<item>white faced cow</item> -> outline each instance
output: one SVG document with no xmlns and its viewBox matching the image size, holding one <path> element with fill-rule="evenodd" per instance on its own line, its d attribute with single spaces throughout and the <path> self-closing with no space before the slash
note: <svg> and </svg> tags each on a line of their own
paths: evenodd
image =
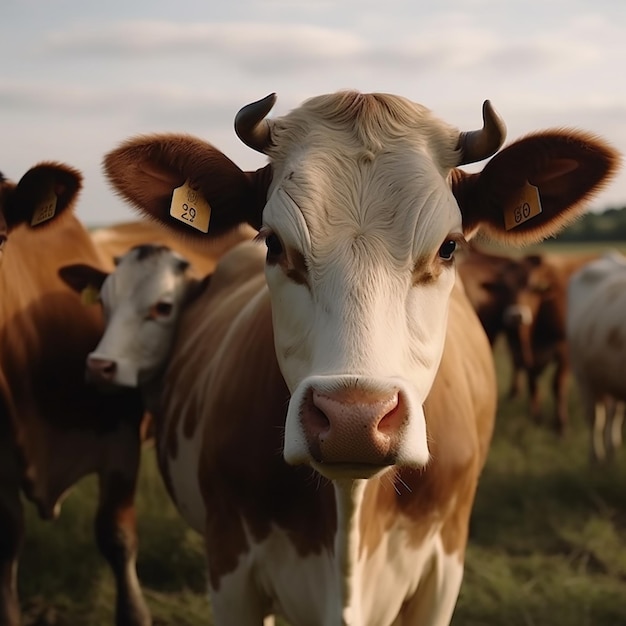
<svg viewBox="0 0 626 626">
<path fill-rule="evenodd" d="M 572 367 L 591 429 L 591 454 L 594 461 L 604 461 L 621 444 L 622 436 L 623 404 L 626 400 L 626 380 L 624 376 L 626 369 L 626 258 L 615 251 L 585 265 L 570 278 L 568 289 L 567 324 L 567 336 Z"/>
<path fill-rule="evenodd" d="M 98 290 L 104 313 L 106 328 L 98 344 L 87 358 L 87 379 L 96 384 L 129 387 L 140 387 L 144 395 L 145 409 L 152 409 L 152 398 L 158 391 L 154 387 L 169 356 L 178 320 L 185 302 L 200 284 L 188 276 L 190 262 L 163 244 L 143 244 L 132 248 L 117 260 L 114 272 L 110 273 L 86 264 L 67 265 L 60 269 L 61 278 L 80 293 L 89 288 Z M 126 338 L 122 344 L 119 337 Z"/>
<path fill-rule="evenodd" d="M 484 129 L 462 134 L 423 107 L 397 96 L 343 92 L 314 98 L 284 117 L 265 119 L 275 100 L 274 94 L 241 110 L 236 121 L 237 132 L 248 145 L 270 156 L 267 167 L 246 174 L 212 146 L 188 136 L 164 135 L 130 139 L 105 157 L 106 172 L 115 189 L 143 211 L 177 229 L 209 240 L 244 222 L 256 227 L 268 253 L 253 243 L 243 243 L 221 258 L 206 290 L 184 311 L 163 384 L 162 402 L 157 415 L 157 443 L 162 471 L 172 496 L 185 518 L 204 535 L 216 624 L 259 625 L 271 614 L 280 613 L 295 625 L 400 625 L 441 626 L 449 624 L 461 583 L 470 512 L 492 432 L 496 401 L 496 385 L 489 343 L 467 299 L 455 284 L 454 251 L 480 229 L 504 242 L 526 243 L 552 234 L 581 211 L 581 204 L 616 168 L 617 156 L 609 146 L 585 133 L 560 130 L 530 135 L 495 155 L 480 173 L 466 174 L 456 166 L 492 156 L 503 142 L 504 126 L 488 103 L 484 104 Z M 180 192 L 188 187 L 199 208 L 180 210 Z M 170 216 L 170 211 L 185 220 L 201 216 L 194 230 Z"/>
</svg>

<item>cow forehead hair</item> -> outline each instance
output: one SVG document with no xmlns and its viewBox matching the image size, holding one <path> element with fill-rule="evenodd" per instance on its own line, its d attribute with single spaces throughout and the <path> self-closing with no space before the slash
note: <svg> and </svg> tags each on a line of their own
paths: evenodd
<svg viewBox="0 0 626 626">
<path fill-rule="evenodd" d="M 407 140 L 427 146 L 436 163 L 443 172 L 458 164 L 460 155 L 459 140 L 459 130 L 436 117 L 428 108 L 399 96 L 381 93 L 364 94 L 356 91 L 341 91 L 312 98 L 286 115 L 272 121 L 272 146 L 267 152 L 274 163 L 286 160 L 295 145 L 300 147 L 313 134 L 321 134 L 323 141 L 327 132 L 341 132 L 341 146 L 373 153 L 392 150 L 395 142 L 406 144 Z"/>
<path fill-rule="evenodd" d="M 103 287 L 103 295 L 110 297 L 114 294 L 121 294 L 129 290 L 135 293 L 147 295 L 156 290 L 173 288 L 176 282 L 184 277 L 184 259 L 169 248 L 163 245 L 143 244 L 132 248 L 121 257 L 115 270 L 106 280 Z"/>
</svg>

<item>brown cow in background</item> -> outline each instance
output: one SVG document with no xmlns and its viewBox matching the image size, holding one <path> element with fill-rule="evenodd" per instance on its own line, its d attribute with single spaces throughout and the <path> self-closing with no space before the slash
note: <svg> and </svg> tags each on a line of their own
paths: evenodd
<svg viewBox="0 0 626 626">
<path fill-rule="evenodd" d="M 508 394 L 510 398 L 518 397 L 525 377 L 528 385 L 531 415 L 536 422 L 542 421 L 538 380 L 550 365 L 554 365 L 551 387 L 554 400 L 554 426 L 562 434 L 568 424 L 567 390 L 570 370 L 565 333 L 566 296 L 567 283 L 571 274 L 595 256 L 589 255 L 529 254 L 519 258 L 495 254 L 471 247 L 456 266 L 466 291 L 492 344 L 503 334 L 511 355 L 512 373 Z"/>
<path fill-rule="evenodd" d="M 82 183 L 80 173 L 64 165 L 46 162 L 30 169 L 16 185 L 0 177 L 1 236 L 3 244 L 10 232 L 0 268 L 0 624 L 11 626 L 21 623 L 17 584 L 17 563 L 25 529 L 21 496 L 23 492 L 35 504 L 44 520 L 58 516 L 63 495 L 84 475 L 96 473 L 99 479 L 99 501 L 94 525 L 98 546 L 112 568 L 117 588 L 116 624 L 144 626 L 152 623 L 136 575 L 137 538 L 135 524 L 134 499 L 140 455 L 139 427 L 142 411 L 139 396 L 133 389 L 103 396 L 83 381 L 85 356 L 98 343 L 103 327 L 100 311 L 95 307 L 85 307 L 78 296 L 57 277 L 58 266 L 78 261 L 101 265 L 101 259 L 87 232 L 70 210 Z M 45 225 L 53 217 L 58 217 L 54 224 Z"/>
<path fill-rule="evenodd" d="M 255 237 L 256 233 L 252 228 L 244 226 L 234 229 L 215 240 L 209 247 L 201 247 L 192 238 L 179 234 L 173 234 L 159 223 L 144 220 L 116 224 L 91 231 L 91 237 L 106 263 L 108 272 L 113 270 L 115 259 L 123 255 L 135 246 L 146 244 L 155 244 L 164 245 L 180 254 L 190 262 L 190 274 L 197 278 L 202 278 L 213 272 L 218 259 L 235 245 L 245 240 L 249 240 Z"/>
<path fill-rule="evenodd" d="M 570 366 L 566 334 L 567 287 L 570 276 L 595 256 L 550 254 L 528 255 L 518 261 L 525 267 L 527 278 L 525 285 L 516 292 L 515 303 L 506 311 L 507 339 L 512 356 L 515 379 L 512 383 L 510 395 L 515 395 L 520 385 L 520 373 L 525 373 L 529 390 L 531 416 L 537 423 L 541 421 L 541 403 L 538 380 L 550 365 L 554 365 L 551 386 L 554 403 L 554 427 L 561 435 L 565 432 L 569 420 L 568 409 L 568 384 L 570 376 Z"/>
</svg>

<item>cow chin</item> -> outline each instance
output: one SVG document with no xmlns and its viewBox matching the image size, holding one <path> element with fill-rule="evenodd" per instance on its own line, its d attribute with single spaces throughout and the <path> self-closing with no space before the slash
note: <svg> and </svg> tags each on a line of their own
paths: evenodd
<svg viewBox="0 0 626 626">
<path fill-rule="evenodd" d="M 284 457 L 287 463 L 294 465 L 307 464 L 329 479 L 366 479 L 381 473 L 393 466 L 420 468 L 425 466 L 429 458 L 424 414 L 421 404 L 413 399 L 407 385 L 398 379 L 383 380 L 357 376 L 318 376 L 305 379 L 296 389 L 290 401 L 286 419 Z"/>
</svg>

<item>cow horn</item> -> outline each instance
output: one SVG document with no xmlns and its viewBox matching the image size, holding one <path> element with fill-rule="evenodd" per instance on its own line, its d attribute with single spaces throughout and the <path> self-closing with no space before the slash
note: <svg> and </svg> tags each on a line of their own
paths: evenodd
<svg viewBox="0 0 626 626">
<path fill-rule="evenodd" d="M 270 128 L 269 123 L 265 118 L 273 107 L 277 98 L 276 93 L 272 93 L 262 99 L 244 106 L 236 115 L 234 124 L 236 133 L 243 143 L 255 150 L 264 153 L 271 143 Z"/>
<path fill-rule="evenodd" d="M 494 109 L 489 100 L 485 100 L 482 110 L 483 120 L 483 128 L 479 130 L 460 133 L 459 142 L 459 146 L 461 153 L 460 165 L 476 162 L 492 156 L 501 146 L 506 136 L 506 126 L 503 120 Z"/>
</svg>

